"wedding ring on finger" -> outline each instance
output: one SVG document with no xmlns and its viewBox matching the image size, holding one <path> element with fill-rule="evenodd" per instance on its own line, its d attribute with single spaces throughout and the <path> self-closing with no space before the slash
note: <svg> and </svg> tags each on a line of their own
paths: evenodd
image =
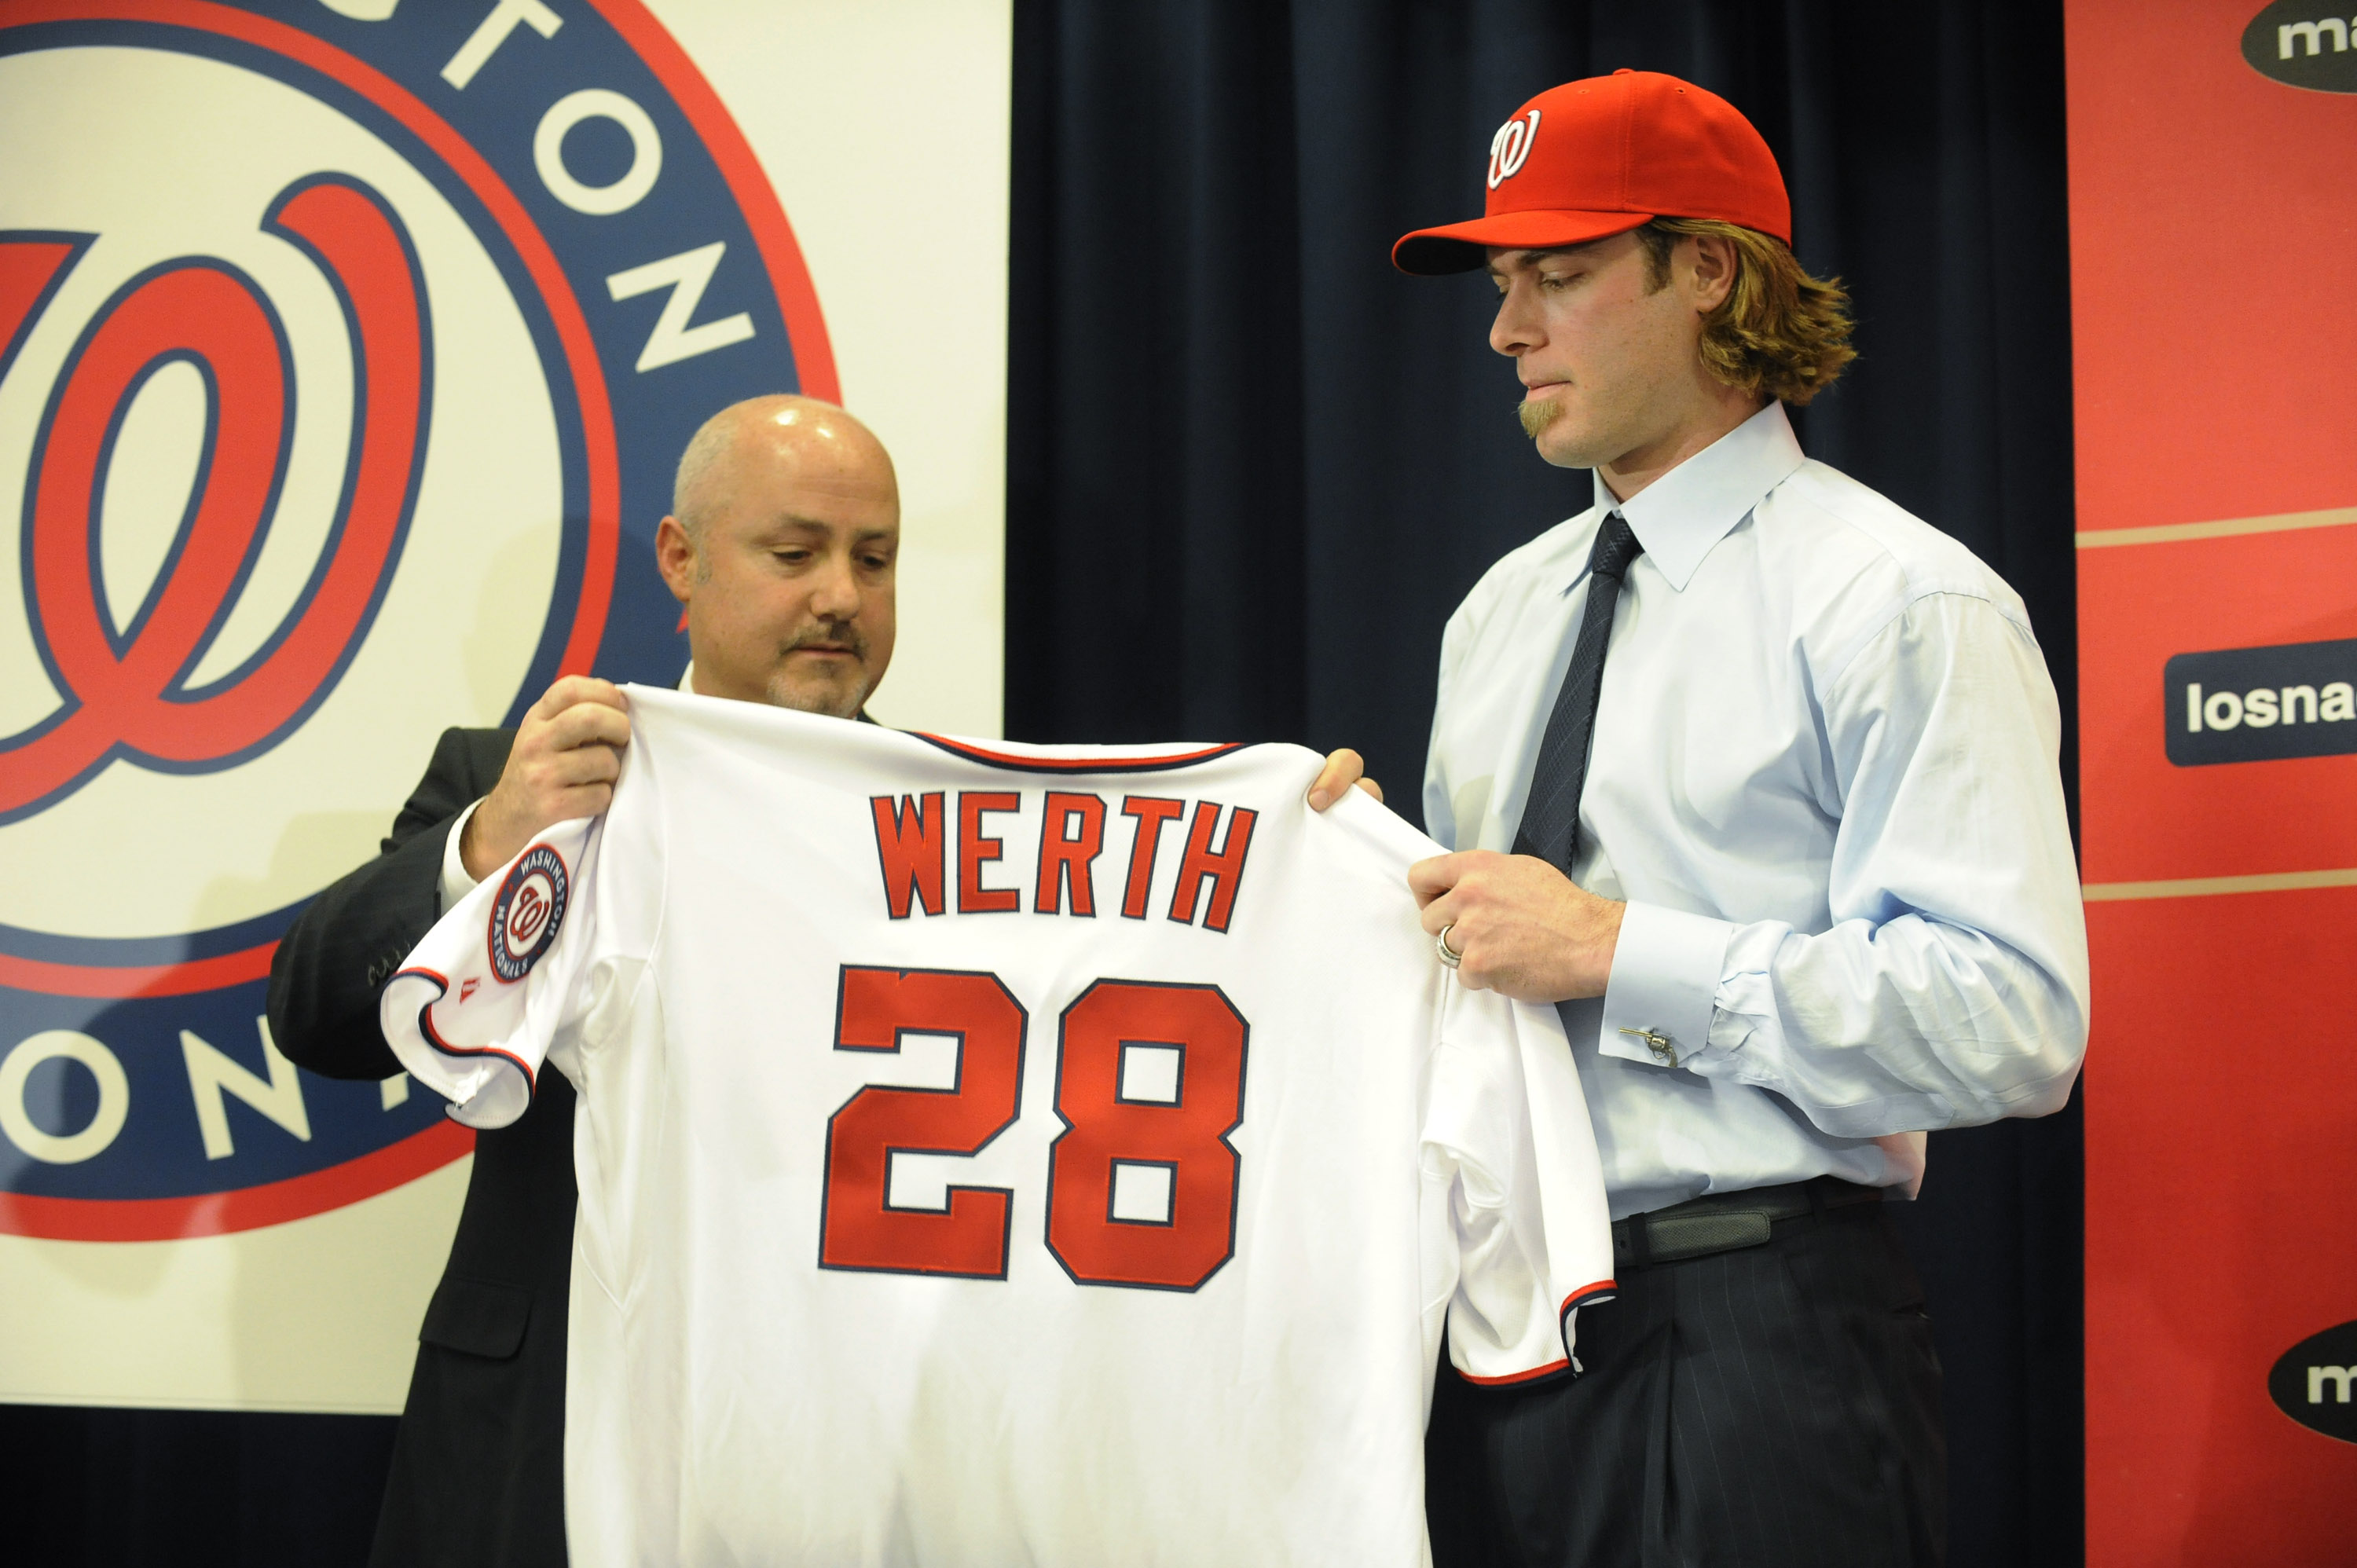
<svg viewBox="0 0 2357 1568">
<path fill-rule="evenodd" d="M 1437 953 L 1441 962 L 1449 969 L 1456 970 L 1459 965 L 1462 955 L 1460 951 L 1452 948 L 1448 941 L 1448 934 L 1454 928 L 1454 921 L 1443 927 L 1436 936 Z"/>
</svg>

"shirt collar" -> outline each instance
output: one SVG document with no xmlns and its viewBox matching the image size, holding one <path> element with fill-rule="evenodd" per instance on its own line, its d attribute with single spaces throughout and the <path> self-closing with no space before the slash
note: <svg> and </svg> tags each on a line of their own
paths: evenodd
<svg viewBox="0 0 2357 1568">
<path fill-rule="evenodd" d="M 1598 471 L 1593 480 L 1599 516 L 1618 510 L 1671 586 L 1681 593 L 1708 552 L 1770 491 L 1799 468 L 1805 460 L 1781 402 L 1773 402 L 1699 453 L 1677 465 L 1627 502 L 1617 501 Z"/>
</svg>

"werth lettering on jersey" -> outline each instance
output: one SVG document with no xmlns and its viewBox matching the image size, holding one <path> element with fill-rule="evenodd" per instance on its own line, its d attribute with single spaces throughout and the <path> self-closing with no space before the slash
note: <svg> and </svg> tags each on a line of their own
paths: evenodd
<svg viewBox="0 0 2357 1568">
<path fill-rule="evenodd" d="M 961 913 L 1014 912 L 1022 909 L 1022 883 L 986 886 L 984 873 L 1005 860 L 1005 836 L 988 830 L 987 819 L 1037 812 L 1037 870 L 1030 882 L 1030 912 L 1094 918 L 1097 907 L 1094 865 L 1103 847 L 1110 812 L 1133 824 L 1118 908 L 1126 918 L 1146 918 L 1164 842 L 1163 828 L 1174 821 L 1189 822 L 1167 918 L 1182 924 L 1198 922 L 1213 932 L 1228 931 L 1258 814 L 1249 808 L 1148 795 L 1102 796 L 1046 788 L 1033 792 L 958 790 L 952 809 L 943 792 L 871 799 L 885 905 L 891 918 L 942 914 L 947 907 L 952 850 L 944 822 L 955 815 L 956 909 Z M 980 760 L 1006 755 L 926 736 L 931 743 Z M 1192 755 L 1194 761 L 1232 748 Z"/>
<path fill-rule="evenodd" d="M 1434 960 L 1403 877 L 1431 843 L 1357 792 L 1321 817 L 1302 800 L 1320 759 L 1294 746 L 1052 749 L 980 746 L 632 687 L 633 740 L 608 816 L 554 829 L 449 912 L 384 993 L 383 1024 L 406 1066 L 478 1126 L 511 1121 L 552 1065 L 579 1090 L 580 1216 L 569 1335 L 567 1521 L 576 1562 L 1116 1563 L 1149 1541 L 1162 1563 L 1421 1563 L 1424 1402 L 1440 1347 L 1471 1378 L 1509 1382 L 1566 1371 L 1577 1308 L 1609 1294 L 1609 1243 L 1598 1165 L 1576 1070 L 1553 1012 L 1462 989 Z"/>
</svg>

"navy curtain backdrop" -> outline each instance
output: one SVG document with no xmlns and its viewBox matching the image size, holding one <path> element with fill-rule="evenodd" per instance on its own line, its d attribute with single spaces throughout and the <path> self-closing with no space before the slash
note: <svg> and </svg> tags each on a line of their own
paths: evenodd
<svg viewBox="0 0 2357 1568">
<path fill-rule="evenodd" d="M 1758 124 L 1788 175 L 1803 263 L 1846 277 L 1856 294 L 1861 358 L 1842 384 L 1795 420 L 1804 446 L 1964 541 L 2022 591 L 2073 726 L 2074 609 L 2061 15 L 2055 0 L 1934 0 L 1910 6 L 1804 0 L 1209 0 L 1185 5 L 1017 0 L 1007 586 L 1007 733 L 1029 740 L 1286 739 L 1360 748 L 1394 806 L 1415 818 L 1442 623 L 1496 557 L 1588 503 L 1588 476 L 1546 467 L 1518 432 L 1512 370 L 1485 346 L 1493 297 L 1481 279 L 1411 280 L 1388 266 L 1390 242 L 1409 228 L 1477 215 L 1491 134 L 1526 98 L 1555 82 L 1625 66 L 1670 71 L 1723 93 Z M 2081 1560 L 2080 1131 L 2076 1108 L 2050 1120 L 1935 1135 L 1924 1199 L 1900 1213 L 1929 1288 L 1948 1377 L 1954 1563 L 1979 1568 Z"/>
<path fill-rule="evenodd" d="M 1803 263 L 1846 277 L 1857 295 L 1863 357 L 1842 385 L 1797 420 L 1804 446 L 1966 542 L 2024 593 L 2070 716 L 2075 688 L 2061 29 L 2058 0 L 1940 0 L 1917 5 L 1764 0 L 1205 0 L 1164 4 L 1017 0 L 1009 449 L 1006 728 L 1035 740 L 1287 739 L 1357 746 L 1413 819 L 1443 620 L 1490 561 L 1586 503 L 1587 478 L 1541 464 L 1515 428 L 1510 370 L 1487 350 L 1488 290 L 1479 279 L 1408 280 L 1386 263 L 1398 232 L 1477 212 L 1490 134 L 1522 100 L 1555 82 L 1625 65 L 1672 71 L 1722 92 L 1760 124 L 1788 174 Z M 1925 1198 L 1900 1215 L 1931 1291 L 1949 1379 L 1954 1563 L 1971 1568 L 2080 1561 L 2080 1130 L 2075 1109 L 2048 1121 L 1936 1135 Z M 13 1560 L 59 1565 L 361 1563 L 391 1444 L 386 1419 L 0 1409 L 0 1506 Z"/>
</svg>

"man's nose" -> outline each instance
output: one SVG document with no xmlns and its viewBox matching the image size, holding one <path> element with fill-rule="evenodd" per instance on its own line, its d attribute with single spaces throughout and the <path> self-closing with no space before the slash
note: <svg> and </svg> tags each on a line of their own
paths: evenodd
<svg viewBox="0 0 2357 1568">
<path fill-rule="evenodd" d="M 822 618 L 842 620 L 853 618 L 861 606 L 856 574 L 847 557 L 829 555 L 816 575 L 810 602 L 812 612 Z"/>
<path fill-rule="evenodd" d="M 1502 356 L 1516 357 L 1536 346 L 1538 332 L 1534 312 L 1530 311 L 1523 289 L 1511 286 L 1501 297 L 1489 338 L 1491 347 Z"/>
</svg>

